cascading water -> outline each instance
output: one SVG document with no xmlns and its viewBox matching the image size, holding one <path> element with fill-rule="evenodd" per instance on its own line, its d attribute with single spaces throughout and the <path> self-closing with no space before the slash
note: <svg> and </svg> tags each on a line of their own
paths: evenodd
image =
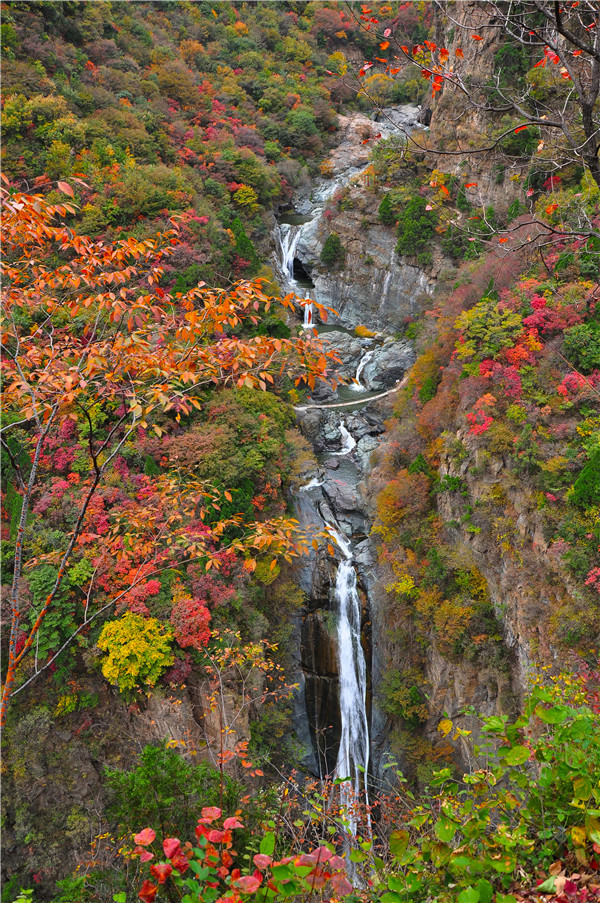
<svg viewBox="0 0 600 903">
<path fill-rule="evenodd" d="M 342 439 L 342 446 L 340 450 L 331 454 L 335 456 L 344 456 L 349 454 L 354 449 L 357 444 L 356 440 L 349 431 L 346 426 L 343 420 L 339 423 L 339 428 Z"/>
<path fill-rule="evenodd" d="M 359 363 L 357 369 L 355 376 L 355 380 L 350 387 L 353 391 L 360 392 L 366 391 L 366 387 L 361 384 L 360 379 L 362 373 L 365 367 L 374 354 L 374 349 L 371 349 L 364 354 Z"/>
<path fill-rule="evenodd" d="M 340 800 L 345 809 L 349 835 L 355 836 L 358 828 L 357 802 L 363 790 L 364 800 L 368 804 L 366 775 L 368 770 L 370 749 L 366 699 L 367 695 L 367 667 L 361 640 L 361 606 L 357 588 L 357 576 L 350 544 L 335 527 L 328 523 L 327 529 L 335 539 L 343 557 L 337 571 L 334 593 L 338 623 L 337 629 L 340 694 L 341 736 L 334 777 L 344 780 L 340 785 Z"/>
<path fill-rule="evenodd" d="M 281 266 L 283 271 L 290 281 L 294 281 L 294 262 L 296 249 L 301 235 L 301 227 L 296 225 L 282 225 L 279 229 L 278 234 L 281 257 Z"/>
</svg>

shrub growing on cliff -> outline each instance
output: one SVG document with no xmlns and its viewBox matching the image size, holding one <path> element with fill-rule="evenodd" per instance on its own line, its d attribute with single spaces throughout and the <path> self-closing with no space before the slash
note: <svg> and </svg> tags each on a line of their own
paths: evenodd
<svg viewBox="0 0 600 903">
<path fill-rule="evenodd" d="M 397 253 L 404 255 L 416 256 L 427 251 L 428 246 L 435 233 L 435 227 L 437 223 L 437 216 L 432 209 L 426 209 L 430 206 L 425 198 L 418 196 L 412 198 L 399 214 L 398 221 L 398 240 L 396 248 Z"/>
<path fill-rule="evenodd" d="M 322 262 L 331 266 L 342 267 L 345 262 L 346 252 L 344 247 L 338 234 L 332 231 L 326 240 L 323 246 L 320 257 Z"/>
<path fill-rule="evenodd" d="M 387 193 L 382 200 L 378 209 L 379 220 L 385 225 L 394 225 L 397 218 L 395 210 L 390 197 L 390 193 Z"/>
</svg>

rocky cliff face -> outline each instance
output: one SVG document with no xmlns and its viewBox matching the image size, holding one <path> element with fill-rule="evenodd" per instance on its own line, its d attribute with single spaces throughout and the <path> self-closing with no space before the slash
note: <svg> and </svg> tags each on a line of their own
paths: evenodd
<svg viewBox="0 0 600 903">
<path fill-rule="evenodd" d="M 362 324 L 389 332 L 399 331 L 405 322 L 416 314 L 418 299 L 431 293 L 434 284 L 422 270 L 395 255 L 395 234 L 379 222 L 377 211 L 380 198 L 372 192 L 362 190 L 370 176 L 365 172 L 371 147 L 376 135 L 386 137 L 400 133 L 393 124 L 397 121 L 403 129 L 418 129 L 419 108 L 406 106 L 386 111 L 386 119 L 378 124 L 359 114 L 349 117 L 340 117 L 341 142 L 330 158 L 328 168 L 335 175 L 329 184 L 325 181 L 316 191 L 312 199 L 299 197 L 296 204 L 296 211 L 302 215 L 315 209 L 315 218 L 304 226 L 296 248 L 296 259 L 314 282 L 314 296 L 337 312 L 328 322 L 350 327 Z M 339 234 L 346 254 L 344 267 L 333 267 L 323 264 L 320 258 L 324 243 L 333 229 Z M 338 204 L 336 194 L 343 186 L 344 199 Z M 369 144 L 364 144 L 365 137 L 373 136 Z"/>
</svg>

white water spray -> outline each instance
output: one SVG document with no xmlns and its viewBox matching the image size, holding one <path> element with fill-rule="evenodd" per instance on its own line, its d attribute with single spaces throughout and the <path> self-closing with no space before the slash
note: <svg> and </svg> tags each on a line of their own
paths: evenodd
<svg viewBox="0 0 600 903">
<path fill-rule="evenodd" d="M 357 444 L 356 440 L 346 427 L 344 420 L 340 422 L 339 428 L 342 439 L 342 446 L 340 450 L 330 454 L 337 456 L 344 456 L 349 454 Z"/>
<path fill-rule="evenodd" d="M 311 479 L 308 483 L 300 487 L 299 490 L 303 492 L 309 491 L 315 488 L 321 487 L 323 485 L 323 481 L 321 481 L 316 477 Z"/>
</svg>

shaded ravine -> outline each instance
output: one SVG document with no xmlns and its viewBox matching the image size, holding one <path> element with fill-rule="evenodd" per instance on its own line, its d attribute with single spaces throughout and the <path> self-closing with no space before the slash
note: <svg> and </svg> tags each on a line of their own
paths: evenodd
<svg viewBox="0 0 600 903">
<path fill-rule="evenodd" d="M 301 687 L 296 700 L 296 728 L 305 748 L 304 766 L 316 776 L 341 779 L 339 801 L 345 809 L 349 834 L 371 829 L 369 819 L 361 824 L 354 800 L 368 800 L 371 765 L 371 698 L 369 612 L 368 536 L 370 529 L 368 506 L 360 487 L 369 472 L 369 458 L 383 429 L 383 414 L 370 405 L 398 391 L 400 379 L 411 361 L 407 343 L 398 343 L 400 358 L 395 369 L 379 368 L 377 358 L 387 361 L 395 341 L 380 333 L 361 340 L 342 327 L 322 327 L 309 300 L 320 301 L 303 263 L 297 256 L 299 243 L 318 233 L 318 221 L 331 194 L 360 171 L 355 167 L 331 181 L 316 186 L 314 207 L 296 223 L 284 222 L 275 232 L 279 268 L 287 291 L 308 302 L 296 307 L 304 328 L 312 329 L 331 345 L 349 347 L 350 359 L 341 351 L 340 374 L 346 385 L 326 398 L 314 397 L 295 407 L 300 429 L 312 443 L 319 465 L 299 491 L 295 501 L 301 524 L 327 530 L 335 543 L 335 559 L 320 548 L 301 569 L 298 579 L 308 598 L 298 637 L 300 647 L 298 657 Z M 373 373 L 377 373 L 383 391 L 373 391 Z"/>
</svg>

